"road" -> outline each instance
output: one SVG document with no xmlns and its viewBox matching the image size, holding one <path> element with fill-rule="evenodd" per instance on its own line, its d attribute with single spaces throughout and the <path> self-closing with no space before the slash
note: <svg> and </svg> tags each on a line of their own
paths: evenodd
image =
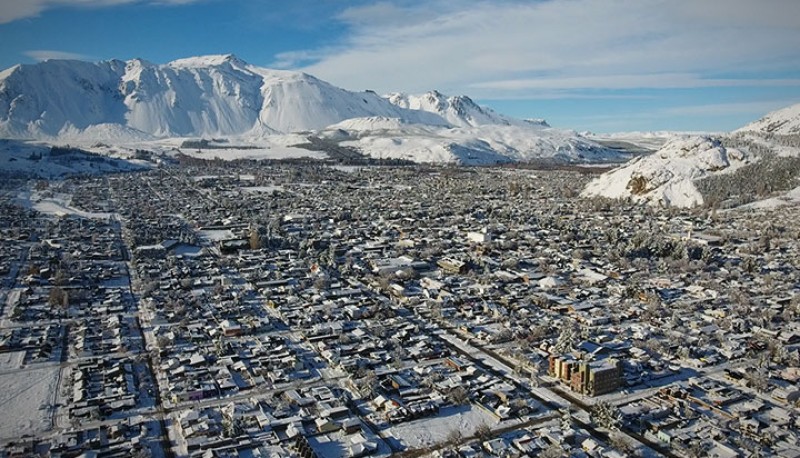
<svg viewBox="0 0 800 458">
<path fill-rule="evenodd" d="M 449 347 L 488 372 L 507 381 L 522 391 L 527 392 L 535 399 L 551 410 L 556 411 L 564 409 L 569 411 L 573 422 L 596 438 L 607 443 L 609 439 L 608 432 L 597 429 L 591 422 L 589 416 L 591 406 L 579 400 L 573 396 L 569 396 L 541 386 L 533 387 L 528 383 L 530 376 L 538 375 L 528 369 L 522 367 L 492 351 L 472 344 L 460 336 L 452 327 L 442 326 L 437 322 L 419 316 L 415 319 L 437 330 L 433 333 Z M 630 430 L 624 429 L 618 432 L 626 437 L 628 442 L 636 444 L 638 449 L 646 456 L 674 456 L 670 451 L 650 441 Z M 527 378 L 515 373 L 514 366 L 518 367 L 518 371 L 529 374 Z M 495 436 L 501 432 L 495 431 Z"/>
</svg>

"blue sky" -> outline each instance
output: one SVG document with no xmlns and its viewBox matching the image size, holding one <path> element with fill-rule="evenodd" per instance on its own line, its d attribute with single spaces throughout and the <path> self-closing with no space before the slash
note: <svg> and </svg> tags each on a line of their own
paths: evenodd
<svg viewBox="0 0 800 458">
<path fill-rule="evenodd" d="M 203 54 L 233 53 L 254 65 L 307 71 L 338 86 L 353 90 L 423 92 L 434 88 L 448 94 L 465 94 L 501 112 L 518 117 L 546 118 L 553 126 L 600 132 L 639 130 L 677 130 L 718 131 L 734 129 L 770 111 L 800 101 L 800 0 L 492 0 L 363 1 L 317 0 L 0 0 L 0 68 L 50 58 L 75 58 L 93 60 L 142 58 L 157 63 Z"/>
</svg>

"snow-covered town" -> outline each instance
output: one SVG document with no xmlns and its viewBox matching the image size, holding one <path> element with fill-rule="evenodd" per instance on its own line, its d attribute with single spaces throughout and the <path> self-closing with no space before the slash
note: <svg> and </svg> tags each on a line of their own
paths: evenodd
<svg viewBox="0 0 800 458">
<path fill-rule="evenodd" d="M 102 451 L 102 456 L 564 456 L 798 456 L 800 341 L 797 260 L 800 256 L 798 207 L 707 212 L 575 197 L 596 174 L 588 169 L 550 170 L 426 166 L 380 167 L 193 161 L 150 171 L 51 181 L 7 182 L 2 204 L 3 312 L 0 339 L 2 402 L 7 413 L 0 429 L 3 456 L 73 456 Z"/>
<path fill-rule="evenodd" d="M 0 458 L 800 458 L 800 21 L 799 0 L 433 0 L 0 0 Z"/>
</svg>

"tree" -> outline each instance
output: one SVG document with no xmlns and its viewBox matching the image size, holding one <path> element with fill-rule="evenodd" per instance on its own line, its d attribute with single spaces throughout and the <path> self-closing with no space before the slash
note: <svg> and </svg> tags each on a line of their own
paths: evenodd
<svg viewBox="0 0 800 458">
<path fill-rule="evenodd" d="M 481 423 L 476 429 L 475 436 L 482 441 L 489 440 L 492 436 L 492 430 L 490 426 L 485 423 Z"/>
<path fill-rule="evenodd" d="M 378 378 L 373 370 L 366 370 L 364 375 L 365 376 L 361 378 L 356 380 L 355 383 L 360 395 L 366 398 L 370 398 L 374 397 L 377 393 Z"/>
<path fill-rule="evenodd" d="M 48 299 L 48 302 L 51 307 L 55 308 L 57 307 L 66 308 L 68 304 L 68 296 L 66 292 L 60 286 L 54 286 L 50 291 Z"/>
<path fill-rule="evenodd" d="M 469 401 L 469 397 L 468 393 L 466 389 L 462 387 L 457 387 L 448 393 L 447 397 L 450 402 L 455 405 L 461 405 L 465 404 Z"/>
<path fill-rule="evenodd" d="M 241 418 L 233 418 L 225 415 L 222 421 L 222 433 L 223 437 L 232 438 L 237 437 L 243 433 L 243 429 L 241 423 Z"/>
<path fill-rule="evenodd" d="M 446 437 L 446 442 L 450 444 L 455 445 L 459 444 L 463 438 L 462 432 L 457 428 L 452 428 L 448 433 Z"/>
<path fill-rule="evenodd" d="M 249 229 L 249 244 L 251 250 L 258 250 L 262 248 L 262 241 L 261 236 L 257 227 L 254 226 Z"/>
<path fill-rule="evenodd" d="M 748 385 L 759 392 L 765 392 L 769 384 L 769 380 L 767 376 L 762 369 L 755 371 L 747 371 L 746 378 L 748 382 Z"/>
<path fill-rule="evenodd" d="M 560 458 L 564 455 L 564 451 L 559 444 L 554 443 L 537 456 L 541 458 Z"/>
<path fill-rule="evenodd" d="M 554 354 L 563 354 L 573 351 L 578 342 L 578 334 L 573 320 L 566 320 L 562 327 L 554 348 Z"/>
<path fill-rule="evenodd" d="M 609 435 L 609 445 L 610 445 L 617 450 L 626 454 L 630 454 L 633 450 L 633 447 L 624 434 L 618 432 L 614 432 Z"/>
<path fill-rule="evenodd" d="M 590 417 L 593 423 L 600 427 L 611 430 L 615 430 L 618 429 L 622 422 L 621 412 L 614 406 L 605 401 L 599 401 L 591 408 Z"/>
</svg>

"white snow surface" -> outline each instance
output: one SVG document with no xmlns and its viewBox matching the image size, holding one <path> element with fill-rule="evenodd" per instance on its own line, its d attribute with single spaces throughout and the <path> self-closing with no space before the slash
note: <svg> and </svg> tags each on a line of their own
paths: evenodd
<svg viewBox="0 0 800 458">
<path fill-rule="evenodd" d="M 693 132 L 655 131 L 631 131 L 629 132 L 599 133 L 586 132 L 582 134 L 587 138 L 597 141 L 620 141 L 629 143 L 642 148 L 653 150 L 658 150 L 671 140 L 677 138 L 691 136 L 695 136 L 712 135 L 707 133 Z"/>
<path fill-rule="evenodd" d="M 45 214 L 60 216 L 73 215 L 84 218 L 93 219 L 108 220 L 114 215 L 111 213 L 97 213 L 84 211 L 76 208 L 71 205 L 72 195 L 63 194 L 43 193 L 39 191 L 22 191 L 16 196 L 15 203 L 26 208 L 31 208 Z"/>
<path fill-rule="evenodd" d="M 800 205 L 800 187 L 798 187 L 780 196 L 768 198 L 750 203 L 739 208 L 745 209 L 775 209 L 783 207 L 792 207 Z"/>
<path fill-rule="evenodd" d="M 71 134 L 97 124 L 116 124 L 157 137 L 217 136 L 301 131 L 317 129 L 354 117 L 381 116 L 404 118 L 410 121 L 435 125 L 446 125 L 445 120 L 429 112 L 399 108 L 371 91 L 357 93 L 338 88 L 305 73 L 265 69 L 250 65 L 230 54 L 182 59 L 163 65 L 155 65 L 139 58 L 125 62 L 116 60 L 93 63 L 69 60 L 51 60 L 31 65 L 19 65 L 0 73 L 0 136 L 8 138 L 50 138 L 58 136 L 64 129 Z"/>
<path fill-rule="evenodd" d="M 47 367 L 31 368 L 0 373 L 0 406 L 4 414 L 4 421 L 0 422 L 0 439 L 18 439 L 24 434 L 36 434 L 52 429 L 52 421 L 54 394 L 58 389 L 58 374 L 60 369 L 58 365 L 45 366 Z"/>
<path fill-rule="evenodd" d="M 777 134 L 781 135 L 800 134 L 800 104 L 796 104 L 768 113 L 763 117 L 736 130 L 735 132 L 755 132 L 765 134 Z"/>
<path fill-rule="evenodd" d="M 90 143 L 95 144 L 99 142 L 120 143 L 128 144 L 155 140 L 153 136 L 142 131 L 133 128 L 118 124 L 108 123 L 101 123 L 88 126 L 84 129 L 78 129 L 73 124 L 68 124 L 63 127 L 57 136 L 60 141 L 74 142 L 79 144 Z"/>
<path fill-rule="evenodd" d="M 485 425 L 492 427 L 496 425 L 497 419 L 486 411 L 474 406 L 463 406 L 457 407 L 449 406 L 442 409 L 438 416 L 397 424 L 388 429 L 385 434 L 393 436 L 404 446 L 411 449 L 427 447 L 445 442 L 452 431 L 459 431 L 464 437 L 473 435 L 480 426 Z"/>
<path fill-rule="evenodd" d="M 621 161 L 628 158 L 580 136 L 573 132 L 522 121 L 517 124 L 490 124 L 452 128 L 409 123 L 399 118 L 371 117 L 346 120 L 318 132 L 321 137 L 339 141 L 341 145 L 353 147 L 367 155 L 383 159 L 402 159 L 425 163 L 455 163 L 467 165 L 484 165 L 517 161 L 528 161 L 542 159 L 553 159 L 565 162 L 594 162 Z"/>
<path fill-rule="evenodd" d="M 584 197 L 600 196 L 611 198 L 630 198 L 656 205 L 686 207 L 691 207 L 703 204 L 703 198 L 695 186 L 694 181 L 717 173 L 729 173 L 752 161 L 751 157 L 741 150 L 724 147 L 718 138 L 710 137 L 690 137 L 674 139 L 666 144 L 658 151 L 650 155 L 638 157 L 618 168 L 602 175 L 588 184 L 582 193 Z M 632 185 L 636 179 L 645 186 L 639 193 L 632 193 Z"/>
<path fill-rule="evenodd" d="M 70 175 L 81 174 L 97 174 L 139 170 L 149 167 L 150 165 L 120 157 L 94 157 L 84 154 L 72 154 L 59 157 L 50 155 L 50 147 L 43 143 L 0 139 L 0 175 L 27 176 L 49 179 L 62 178 Z M 99 154 L 106 156 L 112 156 L 108 148 L 102 148 L 106 150 Z"/>
<path fill-rule="evenodd" d="M 446 96 L 435 90 L 421 95 L 412 95 L 401 93 L 392 93 L 385 96 L 391 103 L 405 109 L 418 110 L 435 114 L 446 120 L 450 125 L 458 127 L 472 127 L 486 125 L 522 125 L 531 124 L 546 125 L 545 121 L 524 121 L 499 114 L 488 108 L 480 106 L 466 96 Z"/>
<path fill-rule="evenodd" d="M 96 62 L 51 60 L 31 65 L 18 65 L 0 73 L 0 138 L 44 140 L 54 144 L 75 143 L 94 150 L 97 143 L 107 144 L 109 152 L 142 148 L 159 150 L 158 145 L 173 139 L 224 138 L 243 146 L 263 146 L 262 155 L 245 149 L 213 152 L 221 158 L 296 157 L 321 157 L 319 153 L 301 153 L 291 146 L 307 142 L 306 136 L 314 134 L 352 146 L 373 157 L 406 159 L 415 161 L 479 164 L 546 159 L 570 162 L 619 162 L 628 158 L 572 131 L 554 129 L 541 120 L 518 120 L 479 106 L 467 96 L 449 97 L 435 91 L 418 96 L 395 93 L 384 98 L 371 91 L 355 92 L 344 90 L 304 73 L 255 67 L 232 55 L 213 55 L 181 59 L 159 66 L 140 59 Z"/>
</svg>

